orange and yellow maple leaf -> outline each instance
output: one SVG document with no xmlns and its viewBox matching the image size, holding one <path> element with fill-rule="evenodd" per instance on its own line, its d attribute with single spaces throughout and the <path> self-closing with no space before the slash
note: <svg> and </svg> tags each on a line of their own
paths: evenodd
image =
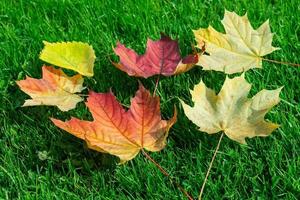
<svg viewBox="0 0 300 200">
<path fill-rule="evenodd" d="M 52 67 L 48 66 L 43 66 L 42 70 L 43 78 L 39 79 L 28 77 L 27 76 L 25 80 L 21 80 L 16 82 L 22 91 L 29 95 L 33 99 L 26 100 L 23 106 L 30 106 L 45 105 L 56 106 L 63 111 L 67 111 L 75 108 L 77 103 L 83 100 L 80 96 L 74 93 L 80 92 L 84 89 L 83 85 L 83 79 L 81 75 L 76 75 L 72 77 L 68 77 L 61 69 L 56 69 Z"/>
<path fill-rule="evenodd" d="M 152 96 L 141 84 L 139 88 L 133 100 L 132 98 L 130 109 L 127 111 L 120 105 L 112 93 L 100 93 L 90 92 L 88 99 L 86 104 L 93 116 L 94 121 L 86 121 L 75 118 L 65 122 L 55 119 L 51 119 L 55 125 L 81 139 L 85 140 L 89 148 L 102 152 L 108 153 L 117 156 L 124 162 L 133 159 L 139 152 L 143 148 L 149 151 L 159 151 L 165 147 L 169 129 L 176 122 L 176 110 L 171 120 L 162 120 L 160 110 L 160 99 L 156 96 Z"/>
</svg>

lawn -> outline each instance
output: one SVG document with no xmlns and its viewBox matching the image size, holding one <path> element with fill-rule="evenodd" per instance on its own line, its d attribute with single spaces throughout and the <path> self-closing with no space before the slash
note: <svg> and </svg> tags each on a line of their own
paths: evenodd
<svg viewBox="0 0 300 200">
<path fill-rule="evenodd" d="M 147 37 L 158 39 L 162 31 L 174 39 L 178 37 L 182 54 L 187 55 L 192 51 L 191 44 L 195 43 L 192 30 L 201 27 L 206 27 L 210 24 L 220 31 L 224 30 L 221 24 L 225 8 L 243 15 L 246 11 L 255 29 L 266 20 L 270 19 L 271 30 L 275 33 L 273 45 L 282 48 L 266 57 L 270 59 L 300 63 L 300 5 L 298 0 L 261 0 L 233 1 L 229 0 L 167 1 L 135 1 L 61 0 L 0 0 L 0 91 L 1 95 L 0 112 L 0 199 L 169 199 L 185 199 L 180 191 L 151 163 L 140 154 L 133 160 L 123 165 L 117 165 L 118 161 L 115 157 L 89 150 L 82 141 L 54 126 L 48 118 L 69 119 L 70 115 L 84 119 L 92 119 L 83 102 L 74 110 L 64 114 L 55 107 L 20 107 L 28 96 L 19 90 L 15 81 L 22 79 L 27 75 L 40 78 L 43 63 L 39 58 L 39 53 L 43 47 L 42 41 L 83 41 L 92 45 L 97 55 L 94 77 L 86 79 L 85 86 L 97 92 L 108 92 L 110 87 L 122 104 L 128 105 L 138 86 L 137 79 L 118 70 L 109 62 L 109 57 L 117 61 L 112 49 L 118 40 L 143 54 Z M 253 84 L 251 95 L 264 88 L 271 89 L 285 86 L 281 94 L 281 103 L 269 112 L 267 119 L 282 125 L 270 137 L 248 139 L 248 145 L 241 145 L 225 137 L 222 143 L 204 192 L 204 199 L 300 199 L 300 68 L 264 62 L 263 69 L 250 70 L 245 78 Z M 199 132 L 197 127 L 184 116 L 179 97 L 191 105 L 189 90 L 202 79 L 210 87 L 219 90 L 226 76 L 221 72 L 203 71 L 199 66 L 184 74 L 162 78 L 158 87 L 158 93 L 161 98 L 162 114 L 165 119 L 171 117 L 174 104 L 178 109 L 178 121 L 171 129 L 167 147 L 160 152 L 149 154 L 171 173 L 196 199 L 220 134 L 210 135 Z M 148 79 L 140 79 L 147 89 L 154 91 L 156 76 Z"/>
</svg>

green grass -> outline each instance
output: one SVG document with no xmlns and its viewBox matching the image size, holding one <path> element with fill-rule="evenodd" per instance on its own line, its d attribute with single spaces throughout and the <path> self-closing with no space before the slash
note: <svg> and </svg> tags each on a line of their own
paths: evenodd
<svg viewBox="0 0 300 200">
<path fill-rule="evenodd" d="M 115 165 L 119 161 L 114 157 L 89 150 L 80 140 L 57 128 L 50 122 L 49 117 L 64 119 L 74 116 L 84 119 L 90 119 L 90 114 L 82 102 L 76 109 L 64 114 L 54 107 L 36 107 L 24 108 L 20 107 L 28 96 L 19 90 L 15 82 L 27 75 L 40 78 L 42 62 L 38 57 L 43 46 L 42 41 L 83 41 L 93 45 L 96 52 L 95 76 L 84 81 L 87 87 L 98 92 L 106 92 L 111 88 L 122 103 L 128 104 L 138 86 L 137 79 L 127 75 L 113 67 L 108 58 L 113 54 L 112 48 L 118 40 L 143 53 L 147 37 L 158 39 L 160 31 L 179 39 L 182 55 L 191 53 L 191 45 L 194 41 L 191 30 L 211 24 L 219 30 L 223 30 L 220 21 L 223 17 L 224 8 L 244 15 L 246 11 L 255 28 L 269 18 L 272 30 L 275 34 L 274 45 L 282 48 L 266 57 L 272 59 L 300 63 L 300 23 L 300 10 L 299 1 L 273 0 L 223 1 L 219 0 L 179 1 L 145 1 L 52 0 L 1 0 L 0 5 L 0 132 L 0 199 L 184 199 L 183 195 L 150 163 L 141 155 L 124 165 Z M 263 63 L 263 69 L 250 70 L 245 77 L 253 84 L 252 95 L 263 88 L 272 89 L 285 85 L 281 94 L 282 102 L 268 113 L 267 119 L 282 124 L 270 137 L 248 139 L 248 146 L 243 146 L 225 137 L 221 145 L 204 193 L 205 199 L 300 199 L 300 99 L 300 68 L 268 63 Z M 174 103 L 179 109 L 178 123 L 171 129 L 167 147 L 163 151 L 151 154 L 154 158 L 182 183 L 185 188 L 196 198 L 220 134 L 210 136 L 201 132 L 186 118 L 178 101 L 179 97 L 190 103 L 189 90 L 202 79 L 212 88 L 219 90 L 225 78 L 224 74 L 195 68 L 187 73 L 174 77 L 162 78 L 158 90 L 161 97 L 162 111 L 164 118 L 169 118 L 172 114 Z M 155 83 L 155 77 L 141 80 L 148 89 L 153 90 Z M 40 153 L 47 154 L 45 159 L 41 159 Z"/>
</svg>

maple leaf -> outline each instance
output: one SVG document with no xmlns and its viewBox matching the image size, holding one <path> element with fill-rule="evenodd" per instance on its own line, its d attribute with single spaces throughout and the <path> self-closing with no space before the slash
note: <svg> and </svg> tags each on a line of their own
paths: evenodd
<svg viewBox="0 0 300 200">
<path fill-rule="evenodd" d="M 57 106 L 60 110 L 65 111 L 75 108 L 77 103 L 83 100 L 80 96 L 74 93 L 81 92 L 84 88 L 82 85 L 84 80 L 80 74 L 76 75 L 72 77 L 68 77 L 61 69 L 56 69 L 52 67 L 48 66 L 42 66 L 42 79 L 35 79 L 27 76 L 25 80 L 17 81 L 16 82 L 22 91 L 29 95 L 32 99 L 26 100 L 23 106 L 29 106 L 44 105 Z"/>
<path fill-rule="evenodd" d="M 88 99 L 86 104 L 92 114 L 94 121 L 86 121 L 75 118 L 65 122 L 55 119 L 51 119 L 55 125 L 81 139 L 85 140 L 89 148 L 114 155 L 118 156 L 121 160 L 123 162 L 133 159 L 139 152 L 143 148 L 150 151 L 159 151 L 164 148 L 169 129 L 176 121 L 176 109 L 173 117 L 167 121 L 161 119 L 159 97 L 155 96 L 151 96 L 149 92 L 141 84 L 134 98 L 131 101 L 131 105 L 129 110 L 125 111 L 112 93 L 100 93 L 90 92 Z"/>
<path fill-rule="evenodd" d="M 252 86 L 245 79 L 243 74 L 242 76 L 231 79 L 227 78 L 226 79 L 222 88 L 217 96 L 214 91 L 206 87 L 202 81 L 191 90 L 192 99 L 194 103 L 194 107 L 190 107 L 182 101 L 183 108 L 186 115 L 193 123 L 200 127 L 200 131 L 206 132 L 210 134 L 216 133 L 222 131 L 231 139 L 241 143 L 245 143 L 245 138 L 247 137 L 251 138 L 255 136 L 268 136 L 274 130 L 279 127 L 279 125 L 265 121 L 264 118 L 265 114 L 275 105 L 279 103 L 279 95 L 281 88 L 274 90 L 262 90 L 250 99 L 247 97 Z"/>
<path fill-rule="evenodd" d="M 189 55 L 182 59 L 179 50 L 178 42 L 163 34 L 161 34 L 160 40 L 154 41 L 148 38 L 146 52 L 142 55 L 138 55 L 134 50 L 127 48 L 122 44 L 118 42 L 116 48 L 114 48 L 114 52 L 120 57 L 120 63 L 113 63 L 116 67 L 125 72 L 131 76 L 135 76 L 147 78 L 151 76 L 161 74 L 165 76 L 169 76 L 179 74 L 187 71 L 193 67 L 198 61 L 198 55 Z"/>
<path fill-rule="evenodd" d="M 44 41 L 45 46 L 40 55 L 40 59 L 51 64 L 64 68 L 73 70 L 85 76 L 93 76 L 93 70 L 95 58 L 95 53 L 92 47 L 86 43 L 78 42 L 65 42 L 51 43 Z"/>
<path fill-rule="evenodd" d="M 264 23 L 256 30 L 253 29 L 246 14 L 242 17 L 233 12 L 225 11 L 224 19 L 221 21 L 225 29 L 226 34 L 218 32 L 212 27 L 210 26 L 206 29 L 201 28 L 193 31 L 198 44 L 197 47 L 202 49 L 205 45 L 206 52 L 210 55 L 202 55 L 198 63 L 198 65 L 202 66 L 204 70 L 210 70 L 221 71 L 229 74 L 246 71 L 252 68 L 261 68 L 262 64 L 262 57 L 280 48 L 273 47 L 272 44 L 273 33 L 271 32 L 268 20 Z"/>
</svg>

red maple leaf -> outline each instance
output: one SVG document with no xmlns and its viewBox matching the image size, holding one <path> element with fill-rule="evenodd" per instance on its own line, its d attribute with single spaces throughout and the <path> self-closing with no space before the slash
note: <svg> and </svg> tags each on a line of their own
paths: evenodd
<svg viewBox="0 0 300 200">
<path fill-rule="evenodd" d="M 193 67 L 198 61 L 198 54 L 189 55 L 183 58 L 181 56 L 179 50 L 179 46 L 177 40 L 173 40 L 166 35 L 162 34 L 160 40 L 154 41 L 148 38 L 146 52 L 142 55 L 138 55 L 135 51 L 118 42 L 116 48 L 114 48 L 114 52 L 120 57 L 120 63 L 113 63 L 116 67 L 125 72 L 131 76 L 135 76 L 147 78 L 151 76 L 161 74 L 165 76 L 169 76 L 182 73 L 187 71 Z"/>
</svg>

